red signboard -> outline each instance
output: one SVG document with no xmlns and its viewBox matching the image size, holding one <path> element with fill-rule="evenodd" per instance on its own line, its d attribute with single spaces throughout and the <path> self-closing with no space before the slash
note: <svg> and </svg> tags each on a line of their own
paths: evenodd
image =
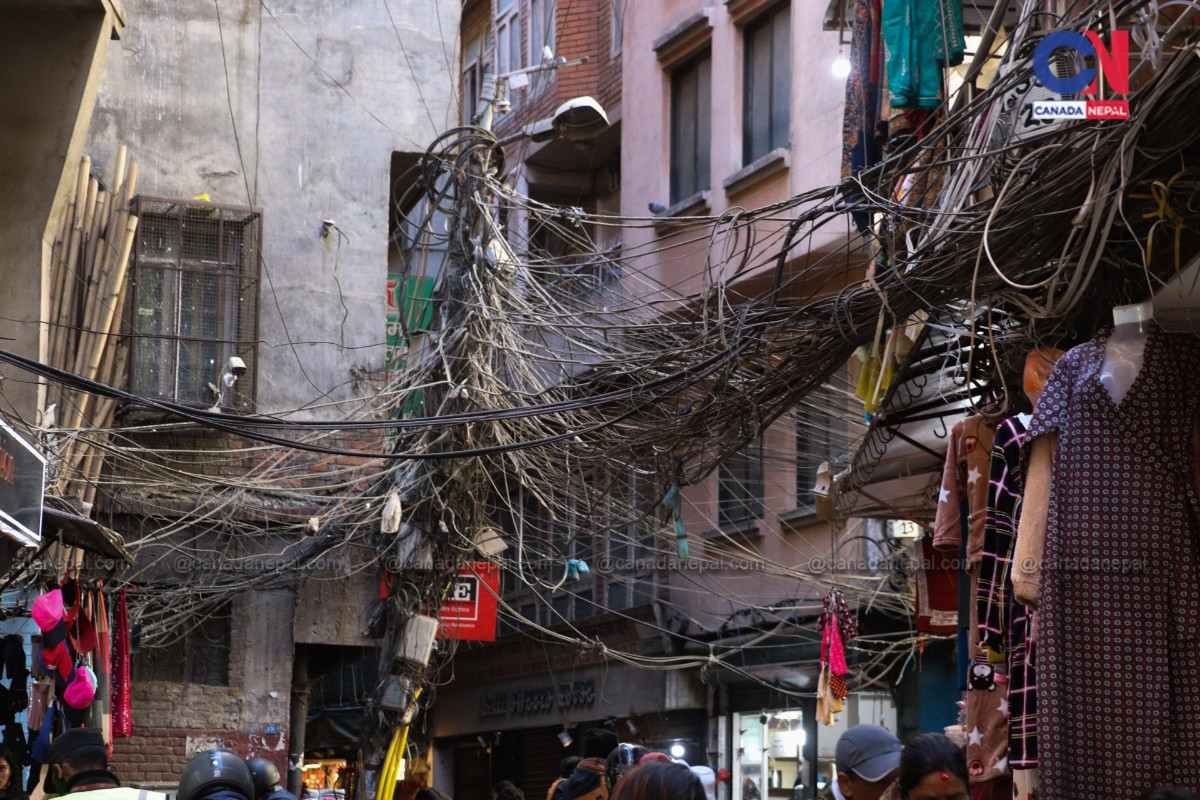
<svg viewBox="0 0 1200 800">
<path fill-rule="evenodd" d="M 438 638 L 478 641 L 494 641 L 496 632 L 497 607 L 500 588 L 500 570 L 498 565 L 486 562 L 473 562 L 463 565 L 441 606 L 438 616 L 440 622 Z"/>
</svg>

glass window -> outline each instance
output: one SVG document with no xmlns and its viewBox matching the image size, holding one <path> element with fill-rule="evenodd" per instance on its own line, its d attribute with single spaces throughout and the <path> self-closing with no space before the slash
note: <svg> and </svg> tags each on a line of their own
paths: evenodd
<svg viewBox="0 0 1200 800">
<path fill-rule="evenodd" d="M 487 48 L 487 30 L 481 34 L 472 38 L 464 47 L 463 54 L 462 83 L 462 124 L 470 124 L 473 120 L 479 103 L 483 77 L 487 69 L 483 59 Z"/>
<path fill-rule="evenodd" d="M 543 51 L 547 46 L 553 53 L 555 49 L 555 0 L 531 0 L 530 7 L 529 41 L 528 66 L 534 66 L 540 64 L 544 55 Z"/>
<path fill-rule="evenodd" d="M 783 5 L 768 13 L 744 30 L 743 164 L 748 164 L 774 150 L 787 146 L 790 132 L 790 6 Z"/>
<path fill-rule="evenodd" d="M 711 55 L 706 52 L 673 71 L 671 76 L 670 201 L 674 204 L 710 187 L 711 116 Z"/>
<path fill-rule="evenodd" d="M 502 74 L 511 72 L 521 68 L 521 23 L 519 12 L 519 4 L 512 0 L 508 5 L 502 3 L 496 19 L 496 49 L 497 73 Z"/>
<path fill-rule="evenodd" d="M 760 517 L 763 513 L 764 492 L 762 436 L 756 438 L 744 448 L 726 458 L 719 468 L 718 505 L 720 526 L 741 524 Z"/>
</svg>

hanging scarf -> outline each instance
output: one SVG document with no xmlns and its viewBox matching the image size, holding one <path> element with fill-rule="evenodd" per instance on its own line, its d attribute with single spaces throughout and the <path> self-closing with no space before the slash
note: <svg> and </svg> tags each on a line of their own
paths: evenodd
<svg viewBox="0 0 1200 800">
<path fill-rule="evenodd" d="M 111 667 L 112 681 L 111 719 L 113 739 L 133 736 L 131 712 L 131 677 L 130 632 L 127 613 L 126 590 L 117 592 L 114 610 L 113 637 L 114 656 Z"/>
<path fill-rule="evenodd" d="M 829 591 L 824 599 L 822 613 L 819 622 L 820 628 L 825 629 L 831 620 L 836 620 L 839 627 L 840 638 L 842 643 L 847 643 L 858 636 L 858 627 L 853 614 L 850 610 L 840 590 L 834 588 Z"/>
<path fill-rule="evenodd" d="M 103 592 L 97 589 L 89 594 L 90 606 L 89 611 L 94 624 L 97 641 L 94 664 L 97 680 L 96 694 L 92 712 L 92 719 L 101 732 L 111 755 L 112 739 L 112 656 L 108 614 Z"/>
</svg>

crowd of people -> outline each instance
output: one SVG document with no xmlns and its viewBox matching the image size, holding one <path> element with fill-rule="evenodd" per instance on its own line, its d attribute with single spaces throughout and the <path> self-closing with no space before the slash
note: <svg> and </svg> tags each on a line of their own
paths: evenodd
<svg viewBox="0 0 1200 800">
<path fill-rule="evenodd" d="M 941 733 L 920 734 L 904 745 L 891 733 L 880 726 L 865 724 L 851 727 L 838 739 L 835 752 L 836 775 L 824 788 L 817 800 L 970 800 L 970 782 L 963 748 Z M 695 766 L 634 744 L 618 743 L 616 733 L 600 727 L 584 734 L 583 755 L 563 760 L 560 778 L 549 788 L 546 800 L 717 800 L 717 776 L 709 766 Z M 46 775 L 29 797 L 20 791 L 20 771 L 14 760 L 0 749 L 0 800 L 37 800 L 71 794 L 70 800 L 166 800 L 165 794 L 123 786 L 109 767 L 107 749 L 100 733 L 90 728 L 73 728 L 51 742 Z M 214 749 L 197 754 L 185 765 L 176 794 L 176 800 L 297 800 L 283 788 L 278 767 L 264 758 L 244 760 L 230 750 Z M 1173 787 L 1160 787 L 1147 793 L 1142 800 L 1200 800 L 1191 792 Z M 493 786 L 492 800 L 527 800 L 521 790 L 507 779 Z M 418 791 L 416 800 L 451 800 L 445 795 L 431 788 Z"/>
<path fill-rule="evenodd" d="M 838 740 L 835 751 L 835 774 L 817 796 L 817 800 L 971 800 L 970 781 L 963 747 L 942 733 L 921 734 L 903 745 L 895 735 L 879 725 L 863 724 L 850 727 Z M 593 729 L 585 734 L 583 756 L 563 759 L 561 777 L 552 784 L 545 800 L 717 800 L 717 776 L 708 766 L 693 766 L 662 753 L 644 750 L 637 745 L 617 742 L 616 734 L 605 729 Z M 1172 787 L 1159 787 L 1147 793 L 1141 800 L 1200 800 L 1188 790 Z M 523 792 L 510 781 L 502 781 L 494 787 L 492 800 L 525 800 Z"/>
</svg>

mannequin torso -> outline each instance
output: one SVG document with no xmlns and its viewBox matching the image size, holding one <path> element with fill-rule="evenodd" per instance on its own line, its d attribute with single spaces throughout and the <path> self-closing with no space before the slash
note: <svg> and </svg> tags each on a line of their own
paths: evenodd
<svg viewBox="0 0 1200 800">
<path fill-rule="evenodd" d="M 1153 320 L 1153 304 L 1148 302 L 1129 306 L 1118 306 L 1113 309 L 1114 328 L 1106 343 L 1104 358 L 1099 378 L 1115 405 L 1120 405 L 1141 370 L 1145 351 L 1147 323 Z"/>
</svg>

